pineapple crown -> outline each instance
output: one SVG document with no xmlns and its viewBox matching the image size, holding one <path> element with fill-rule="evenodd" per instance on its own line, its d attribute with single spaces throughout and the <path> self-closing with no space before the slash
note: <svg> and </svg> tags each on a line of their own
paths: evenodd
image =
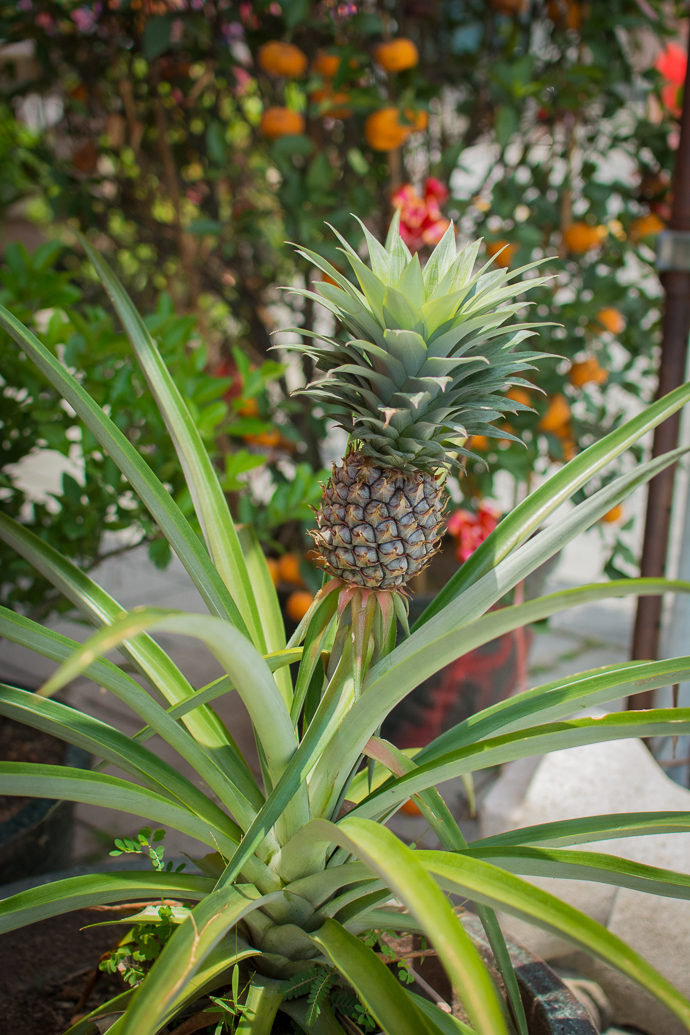
<svg viewBox="0 0 690 1035">
<path fill-rule="evenodd" d="M 515 347 L 531 335 L 536 324 L 502 325 L 525 303 L 513 301 L 526 288 L 519 275 L 539 264 L 535 262 L 510 272 L 504 269 L 489 270 L 492 260 L 474 273 L 480 240 L 457 251 L 452 222 L 423 269 L 417 255 L 412 256 L 399 233 L 400 211 L 393 218 L 384 247 L 361 223 L 368 244 L 371 269 L 335 229 L 361 291 L 317 253 L 298 247 L 298 252 L 335 282 L 318 282 L 316 290 L 290 289 L 320 303 L 333 313 L 352 337 L 344 343 L 298 327 L 292 329 L 314 341 L 282 346 L 309 356 L 326 376 L 299 391 L 329 408 L 329 415 L 350 434 L 352 444 L 384 466 L 432 473 L 460 465 L 462 457 L 477 457 L 460 443 L 469 435 L 492 433 L 491 423 L 505 414 L 531 408 L 504 395 L 511 385 L 535 386 L 518 375 L 545 353 L 514 351 Z M 550 278 L 534 278 L 528 287 L 544 284 Z M 517 440 L 503 429 L 499 437 Z"/>
</svg>

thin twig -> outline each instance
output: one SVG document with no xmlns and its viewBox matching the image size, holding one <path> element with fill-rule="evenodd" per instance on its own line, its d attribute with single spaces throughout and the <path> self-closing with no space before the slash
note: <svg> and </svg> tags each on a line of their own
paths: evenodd
<svg viewBox="0 0 690 1035">
<path fill-rule="evenodd" d="M 452 1014 L 452 1007 L 437 993 L 433 987 L 429 984 L 410 966 L 409 971 L 414 978 L 416 982 L 432 999 L 439 1007 L 440 1009 L 449 1014 Z"/>
<path fill-rule="evenodd" d="M 376 954 L 386 963 L 395 963 L 404 960 L 408 960 L 414 958 L 423 958 L 429 956 L 437 956 L 437 951 L 430 949 L 418 950 L 407 953 L 404 953 L 393 957 L 381 952 Z"/>
</svg>

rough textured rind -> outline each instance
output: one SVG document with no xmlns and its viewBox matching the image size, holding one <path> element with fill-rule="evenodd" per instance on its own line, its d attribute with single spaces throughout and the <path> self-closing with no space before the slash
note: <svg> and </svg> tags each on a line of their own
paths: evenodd
<svg viewBox="0 0 690 1035">
<path fill-rule="evenodd" d="M 333 465 L 333 473 L 324 489 L 321 509 L 317 516 L 318 530 L 312 533 L 328 573 L 348 583 L 374 589 L 396 589 L 422 571 L 438 548 L 445 504 L 443 486 L 435 476 L 421 472 L 406 473 L 398 469 L 381 467 L 360 452 L 352 452 L 345 457 L 342 466 Z"/>
</svg>

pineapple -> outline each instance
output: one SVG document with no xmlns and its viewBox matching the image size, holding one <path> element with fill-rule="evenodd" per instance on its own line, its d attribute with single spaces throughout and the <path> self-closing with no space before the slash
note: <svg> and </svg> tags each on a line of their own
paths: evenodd
<svg viewBox="0 0 690 1035">
<path fill-rule="evenodd" d="M 463 457 L 478 457 L 464 446 L 469 435 L 487 435 L 491 423 L 503 414 L 531 408 L 504 395 L 512 385 L 534 386 L 518 375 L 544 354 L 512 350 L 533 332 L 530 324 L 502 326 L 524 303 L 514 300 L 526 287 L 517 277 L 528 268 L 474 271 L 480 241 L 457 251 L 452 223 L 423 269 L 417 255 L 412 256 L 399 234 L 399 212 L 392 221 L 385 248 L 364 227 L 371 267 L 335 231 L 362 290 L 358 290 L 320 255 L 307 250 L 299 251 L 334 282 L 318 282 L 317 291 L 300 290 L 332 311 L 350 336 L 345 343 L 302 330 L 313 342 L 287 346 L 311 357 L 325 376 L 300 391 L 326 407 L 351 438 L 347 453 L 324 488 L 314 538 L 325 569 L 348 584 L 376 590 L 395 590 L 423 570 L 440 546 L 447 472 L 462 467 Z M 530 287 L 546 282 L 544 278 L 530 280 Z M 513 437 L 502 428 L 500 438 Z"/>
</svg>

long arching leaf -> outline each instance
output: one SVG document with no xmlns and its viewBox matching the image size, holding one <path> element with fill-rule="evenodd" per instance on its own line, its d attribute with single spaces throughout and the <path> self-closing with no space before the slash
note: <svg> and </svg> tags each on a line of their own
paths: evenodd
<svg viewBox="0 0 690 1035">
<path fill-rule="evenodd" d="M 237 841 L 241 840 L 242 830 L 221 809 L 187 778 L 152 752 L 111 726 L 76 709 L 0 683 L 0 714 L 74 744 L 116 766 L 158 794 L 193 812 Z"/>
<path fill-rule="evenodd" d="M 119 778 L 100 773 L 75 769 L 65 766 L 15 762 L 0 762 L 0 793 L 5 795 L 53 798 L 86 803 L 117 809 L 184 832 L 215 849 L 220 848 L 225 852 L 232 852 L 237 843 L 222 830 L 150 790 Z"/>
<path fill-rule="evenodd" d="M 125 614 L 90 638 L 77 653 L 46 682 L 43 689 L 46 694 L 54 693 L 86 668 L 93 658 L 106 652 L 116 645 L 150 628 L 196 637 L 206 644 L 224 667 L 248 710 L 273 776 L 277 781 L 297 746 L 297 739 L 285 704 L 268 667 L 252 643 L 226 622 L 212 616 L 153 608 L 141 608 Z"/>
<path fill-rule="evenodd" d="M 12 337 L 48 380 L 70 405 L 128 480 L 142 500 L 189 574 L 211 612 L 228 620 L 246 633 L 246 627 L 230 593 L 212 564 L 204 547 L 165 488 L 126 437 L 91 398 L 83 388 L 29 330 L 22 325 L 4 306 L 0 305 L 0 326 Z"/>
<path fill-rule="evenodd" d="M 495 530 L 462 566 L 426 609 L 414 625 L 415 631 L 444 609 L 447 604 L 494 567 L 542 525 L 546 518 L 609 463 L 628 449 L 645 434 L 676 412 L 690 400 L 690 383 L 686 383 L 652 404 L 622 426 L 587 448 L 532 493 L 503 519 Z"/>
<path fill-rule="evenodd" d="M 445 889 L 511 914 L 564 938 L 577 947 L 609 964 L 639 984 L 662 1002 L 690 1029 L 690 1003 L 640 955 L 600 924 L 571 906 L 516 876 L 488 863 L 461 855 L 437 851 L 420 851 L 415 854 L 423 866 L 436 877 Z"/>
<path fill-rule="evenodd" d="M 438 1035 L 439 1029 L 417 1006 L 387 967 L 377 956 L 375 952 L 334 920 L 330 919 L 312 937 L 313 941 L 333 963 L 355 990 L 383 1030 L 398 1035 Z"/>
<path fill-rule="evenodd" d="M 470 857 L 482 859 L 510 872 L 526 876 L 593 881 L 666 897 L 690 900 L 690 875 L 633 861 L 608 854 L 570 849 L 495 846 L 491 847 L 471 846 L 462 853 Z"/>
<path fill-rule="evenodd" d="M 637 594 L 648 595 L 675 591 L 690 592 L 690 583 L 660 579 L 624 579 L 557 592 L 520 605 L 494 611 L 465 626 L 446 630 L 437 638 L 430 636 L 431 622 L 414 637 L 407 638 L 370 673 L 365 692 L 354 705 L 324 751 L 310 782 L 310 796 L 314 815 L 325 815 L 339 794 L 342 780 L 351 772 L 368 739 L 374 734 L 387 714 L 417 685 L 444 666 L 473 649 L 506 632 L 545 618 L 582 603 Z"/>
<path fill-rule="evenodd" d="M 439 758 L 419 766 L 412 772 L 381 787 L 353 810 L 351 814 L 366 817 L 381 816 L 414 793 L 463 774 L 517 759 L 589 744 L 621 739 L 662 735 L 669 736 L 687 735 L 690 731 L 690 709 L 658 709 L 636 712 L 611 713 L 600 718 L 588 718 L 550 723 L 485 740 L 445 754 Z"/>
<path fill-rule="evenodd" d="M 501 1035 L 506 1032 L 502 1011 L 493 985 L 477 952 L 445 897 L 435 883 L 426 878 L 422 867 L 417 865 L 416 854 L 384 827 L 366 820 L 346 816 L 338 825 L 322 820 L 313 820 L 304 831 L 316 841 L 337 844 L 364 862 L 391 890 L 396 898 L 400 899 L 433 941 L 445 970 L 460 996 L 478 1035 Z"/>
<path fill-rule="evenodd" d="M 284 700 L 267 665 L 252 643 L 233 627 L 213 616 L 166 611 L 158 608 L 146 608 L 131 612 L 98 633 L 44 685 L 45 692 L 53 693 L 85 668 L 94 657 L 108 650 L 123 640 L 146 629 L 155 629 L 196 637 L 206 644 L 226 670 L 250 715 L 273 784 L 277 783 L 298 748 L 297 737 Z M 307 790 L 305 786 L 297 789 L 276 819 L 290 831 L 299 828 L 308 818 Z"/>
<path fill-rule="evenodd" d="M 535 721 L 541 723 L 569 716 L 582 708 L 590 709 L 642 690 L 649 690 L 686 681 L 690 676 L 690 657 L 651 662 L 638 661 L 618 663 L 559 679 L 516 695 L 479 712 L 439 736 L 415 755 L 417 765 L 451 750 L 501 732 L 510 732 L 527 727 Z"/>
<path fill-rule="evenodd" d="M 209 755 L 184 727 L 174 720 L 177 715 L 176 708 L 194 710 L 197 693 L 166 712 L 139 684 L 110 661 L 102 659 L 94 661 L 84 670 L 84 674 L 128 705 L 147 725 L 148 735 L 156 733 L 176 750 L 227 805 L 243 827 L 250 825 L 264 799 L 253 776 L 235 746 L 233 751 L 222 751 L 222 770 L 216 759 L 217 751 Z M 83 645 L 10 610 L 0 606 L 0 635 L 60 664 L 67 662 Z"/>
<path fill-rule="evenodd" d="M 77 234 L 79 239 L 112 301 L 143 371 L 175 447 L 214 566 L 228 589 L 256 646 L 264 653 L 267 648 L 259 613 L 238 536 L 216 472 L 189 410 L 144 322 L 124 288 L 109 266 L 83 235 Z"/>
<path fill-rule="evenodd" d="M 0 537 L 14 547 L 53 583 L 96 626 L 110 625 L 127 612 L 87 575 L 38 537 L 15 521 L 0 513 Z M 200 745 L 213 754 L 219 773 L 209 782 L 224 801 L 233 792 L 225 773 L 232 773 L 240 786 L 247 784 L 247 768 L 241 763 L 238 749 L 217 717 L 210 709 L 205 708 L 188 717 L 184 722 Z M 194 691 L 189 682 L 161 647 L 145 633 L 120 646 L 121 650 L 172 705 L 193 697 Z M 242 800 L 233 802 L 243 823 L 248 819 Z"/>
<path fill-rule="evenodd" d="M 470 847 L 475 848 L 498 846 L 547 845 L 558 847 L 609 839 L 681 832 L 690 832 L 690 812 L 678 811 L 658 812 L 624 813 L 572 819 L 518 828 L 472 842 Z"/>
<path fill-rule="evenodd" d="M 41 885 L 0 900 L 0 934 L 44 919 L 89 906 L 132 900 L 176 897 L 199 901 L 213 890 L 213 882 L 210 878 L 182 873 L 123 870 L 99 874 L 84 874 Z"/>
</svg>

